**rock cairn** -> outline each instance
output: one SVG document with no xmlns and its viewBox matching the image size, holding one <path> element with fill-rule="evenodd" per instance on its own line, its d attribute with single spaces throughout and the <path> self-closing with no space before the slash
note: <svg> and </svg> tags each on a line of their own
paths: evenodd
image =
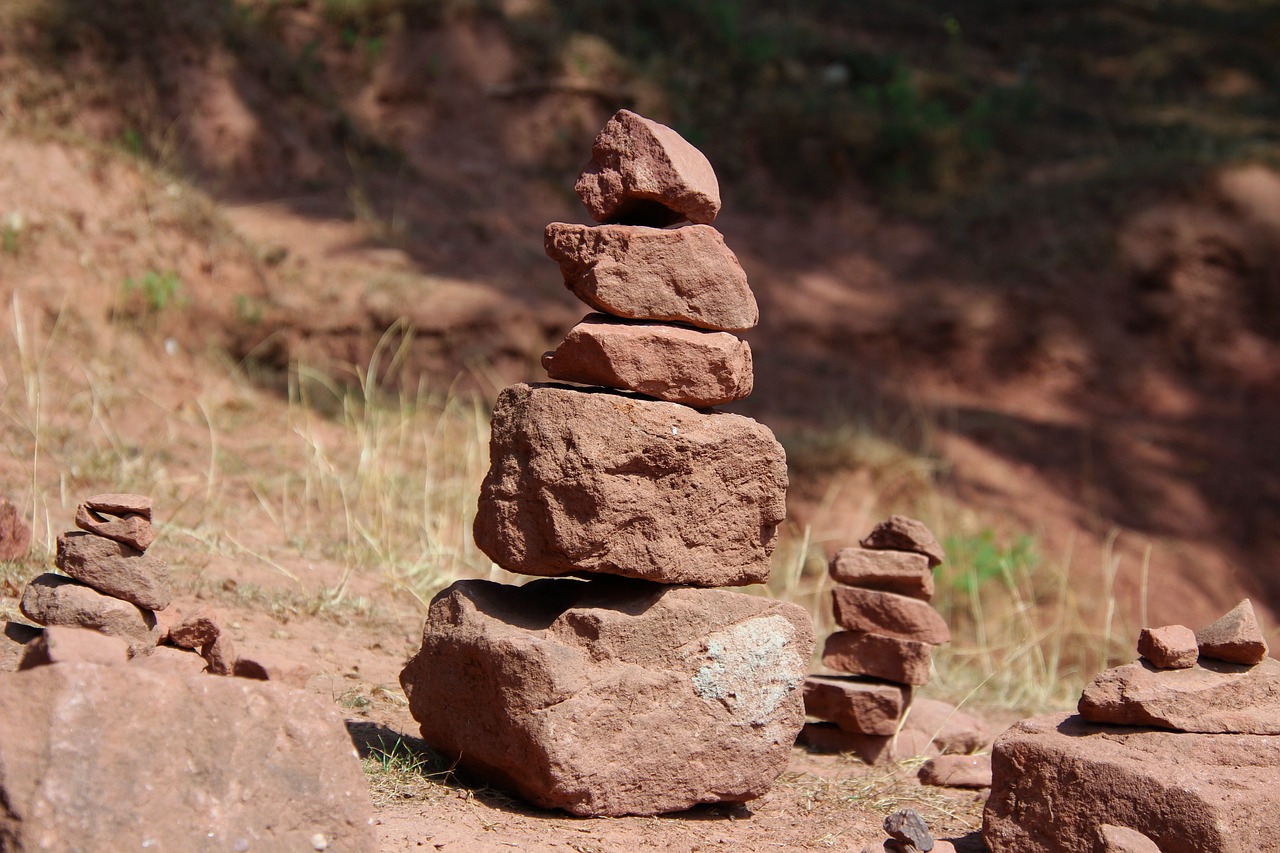
<svg viewBox="0 0 1280 853">
<path fill-rule="evenodd" d="M 849 676 L 810 675 L 803 688 L 807 715 L 821 722 L 806 723 L 802 739 L 814 749 L 854 752 L 869 763 L 942 752 L 968 753 L 982 747 L 987 737 L 983 723 L 947 704 L 922 697 L 913 701 L 913 688 L 929 683 L 931 649 L 950 640 L 949 627 L 930 603 L 935 590 L 933 572 L 946 555 L 934 536 L 922 522 L 902 516 L 893 516 L 876 526 L 857 548 L 842 549 L 830 560 L 829 573 L 836 585 L 832 592 L 835 620 L 841 629 L 826 638 L 822 664 Z"/>
<path fill-rule="evenodd" d="M 1200 853 L 1276 849 L 1273 822 L 1280 809 L 1277 769 L 1280 764 L 1280 662 L 1272 658 L 1251 605 L 1247 599 L 1222 618 L 1198 633 L 1179 625 L 1143 630 L 1138 643 L 1139 661 L 1102 672 L 1083 691 L 1077 715 L 1052 715 L 1019 722 L 996 740 L 992 758 L 993 785 L 984 816 L 984 838 L 993 852 L 1018 850 L 1030 853 L 1091 853 L 1095 851 L 1196 851 Z"/>
<path fill-rule="evenodd" d="M 501 392 L 492 421 L 491 467 L 482 488 L 474 532 L 477 545 L 502 569 L 545 578 L 518 587 L 471 579 L 455 583 L 431 601 L 420 651 L 400 676 L 425 740 L 468 772 L 541 805 L 584 815 L 658 814 L 708 802 L 740 802 L 763 795 L 784 767 L 804 716 L 800 688 L 814 642 L 809 615 L 797 606 L 721 588 L 766 581 L 778 526 L 785 516 L 785 453 L 767 428 L 748 418 L 707 409 L 748 395 L 753 383 L 749 346 L 731 333 L 754 326 L 759 313 L 740 264 L 710 224 L 721 206 L 716 178 L 706 158 L 671 129 L 624 110 L 604 125 L 575 189 L 600 226 L 554 223 L 546 229 L 546 248 L 573 293 L 599 313 L 588 315 L 543 362 L 551 378 L 595 387 L 522 383 Z"/>
</svg>

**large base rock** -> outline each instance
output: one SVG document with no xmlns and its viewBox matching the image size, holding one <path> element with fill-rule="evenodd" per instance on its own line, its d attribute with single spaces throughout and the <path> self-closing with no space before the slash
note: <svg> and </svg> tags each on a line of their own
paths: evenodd
<svg viewBox="0 0 1280 853">
<path fill-rule="evenodd" d="M 0 676 L 0 850 L 97 851 L 120 850 L 229 851 L 308 850 L 375 851 L 376 844 L 370 824 L 372 812 L 362 772 L 340 714 L 333 706 L 305 693 L 249 680 L 184 675 L 170 669 L 63 663 Z"/>
<path fill-rule="evenodd" d="M 784 451 L 768 428 L 746 417 L 724 413 L 702 413 L 682 405 L 557 386 L 521 384 L 504 389 L 495 405 L 490 449 L 491 468 L 483 484 L 474 528 L 476 544 L 497 564 L 513 572 L 550 576 L 583 573 L 602 573 L 701 586 L 734 586 L 766 581 L 778 525 L 784 517 L 787 476 Z"/>
<path fill-rule="evenodd" d="M 1018 722 L 997 739 L 993 753 L 993 783 L 984 818 L 983 837 L 993 853 L 1098 853 L 1102 824 L 1131 829 L 1151 839 L 1163 853 L 1224 853 L 1247 850 L 1278 850 L 1273 821 L 1280 812 L 1280 787 L 1276 783 L 1280 757 L 1280 738 L 1249 735 L 1194 734 L 1090 724 L 1078 716 L 1054 715 Z"/>
<path fill-rule="evenodd" d="M 582 815 L 654 814 L 685 809 L 698 803 L 743 801 L 762 796 L 785 766 L 804 717 L 801 689 L 814 641 L 809 615 L 798 606 L 730 591 L 672 587 L 616 578 L 541 580 L 518 587 L 473 580 L 457 582 L 432 600 L 421 647 L 400 678 L 426 741 L 463 769 L 536 803 Z"/>
</svg>

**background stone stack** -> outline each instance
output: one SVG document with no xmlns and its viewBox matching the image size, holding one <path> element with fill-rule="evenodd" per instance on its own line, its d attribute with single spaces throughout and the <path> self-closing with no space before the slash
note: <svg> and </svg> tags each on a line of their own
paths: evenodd
<svg viewBox="0 0 1280 853">
<path fill-rule="evenodd" d="M 913 687 L 929 683 L 931 648 L 951 640 L 947 623 L 929 603 L 934 593 L 933 571 L 945 556 L 934 535 L 921 522 L 902 516 L 893 516 L 875 527 L 859 548 L 841 549 L 831 561 L 829 571 L 837 586 L 832 592 L 835 620 L 842 629 L 826 638 L 823 665 L 851 676 L 809 676 L 804 687 L 806 714 L 823 722 L 805 724 L 804 741 L 817 749 L 854 752 L 870 763 L 923 754 L 946 752 L 969 753 L 986 743 L 985 726 L 976 719 L 936 700 L 912 698 Z"/>
<path fill-rule="evenodd" d="M 797 606 L 716 588 L 764 581 L 785 507 L 786 471 L 784 451 L 767 428 L 743 416 L 697 409 L 746 396 L 752 385 L 750 349 L 731 333 L 755 325 L 758 309 L 739 264 L 710 223 L 720 208 L 717 180 L 705 158 L 674 131 L 624 110 L 604 125 L 576 189 L 600 227 L 554 223 L 546 230 L 547 253 L 561 265 L 567 287 L 595 309 L 544 362 L 552 378 L 604 386 L 516 385 L 501 392 L 494 409 L 490 471 L 483 485 L 475 527 L 475 541 L 498 565 L 512 572 L 545 576 L 578 575 L 587 579 L 543 579 L 520 587 L 460 580 L 432 600 L 421 649 L 400 676 L 425 740 L 465 770 L 536 802 L 580 814 L 651 814 L 684 809 L 700 802 L 737 802 L 761 796 L 784 768 L 804 715 L 799 687 L 814 643 L 809 615 Z M 696 224 L 665 231 L 664 227 L 687 219 Z"/>
</svg>

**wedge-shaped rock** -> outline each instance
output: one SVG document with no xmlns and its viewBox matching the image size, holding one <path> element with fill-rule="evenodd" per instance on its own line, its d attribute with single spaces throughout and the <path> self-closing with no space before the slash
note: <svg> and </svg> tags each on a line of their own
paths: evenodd
<svg viewBox="0 0 1280 853">
<path fill-rule="evenodd" d="M 0 676 L 0 835 L 6 850 L 109 851 L 125 850 L 230 851 L 240 850 L 353 851 L 371 853 L 377 849 L 365 779 L 340 713 L 332 703 L 303 692 L 247 680 L 182 674 L 171 668 L 66 663 Z"/>
<path fill-rule="evenodd" d="M 911 696 L 911 687 L 854 677 L 809 675 L 804 681 L 804 710 L 808 716 L 835 723 L 845 730 L 875 735 L 891 735 L 896 731 L 904 709 Z"/>
<path fill-rule="evenodd" d="M 801 687 L 814 640 L 808 613 L 794 605 L 729 591 L 674 587 L 618 578 L 540 580 L 518 587 L 476 580 L 459 581 L 432 600 L 421 649 L 400 676 L 425 740 L 464 770 L 538 804 L 582 815 L 654 814 L 685 809 L 701 802 L 741 802 L 762 796 L 785 766 L 803 719 Z"/>
<path fill-rule="evenodd" d="M 125 664 L 128 659 L 128 647 L 122 640 L 90 630 L 65 626 L 48 626 L 28 644 L 18 668 L 24 670 L 40 666 L 74 662 L 81 662 L 102 665 Z"/>
<path fill-rule="evenodd" d="M 1263 661 L 1270 651 L 1262 635 L 1258 621 L 1249 599 L 1244 599 L 1233 609 L 1211 625 L 1195 633 L 1201 656 L 1241 664 L 1254 664 Z"/>
<path fill-rule="evenodd" d="M 1145 660 L 1104 671 L 1085 688 L 1079 703 L 1080 715 L 1093 723 L 1151 726 L 1185 732 L 1216 733 L 1280 734 L 1280 661 L 1269 659 L 1258 665 L 1246 666 L 1201 658 L 1200 665 L 1181 669 L 1159 669 Z"/>
<path fill-rule="evenodd" d="M 997 739 L 993 752 L 993 785 L 985 810 L 983 836 L 992 853 L 1096 853 L 1100 848 L 1100 832 L 1103 824 L 1131 829 L 1146 836 L 1164 853 L 1220 853 L 1276 849 L 1274 819 L 1280 812 L 1280 787 L 1276 783 L 1276 767 L 1280 765 L 1280 738 L 1249 735 L 1193 734 L 1092 724 L 1077 716 L 1054 715 L 1018 722 Z"/>
<path fill-rule="evenodd" d="M 144 551 L 155 541 L 155 534 L 150 520 L 140 514 L 132 513 L 117 517 L 104 515 L 83 504 L 79 506 L 74 520 L 77 527 L 84 531 L 122 543 L 140 551 Z"/>
<path fill-rule="evenodd" d="M 846 548 L 838 551 L 829 563 L 829 575 L 835 582 L 857 587 L 895 593 L 927 601 L 931 600 L 935 591 L 934 576 L 927 557 L 921 554 L 899 551 L 874 550 L 859 548 Z"/>
<path fill-rule="evenodd" d="M 787 476 L 784 451 L 767 428 L 748 418 L 724 413 L 702 413 L 681 405 L 550 385 L 515 385 L 501 392 L 495 407 L 490 448 L 491 468 L 483 484 L 474 528 L 476 544 L 499 566 L 514 572 L 549 576 L 579 573 L 605 573 L 702 586 L 742 585 L 767 580 L 778 525 L 784 517 Z"/>
<path fill-rule="evenodd" d="M 148 521 L 152 520 L 153 502 L 151 498 L 147 496 L 134 494 L 112 493 L 91 496 L 84 501 L 84 505 L 98 513 L 117 516 L 123 516 L 133 514 L 141 515 Z"/>
<path fill-rule="evenodd" d="M 876 550 L 890 550 L 916 553 L 926 556 L 931 568 L 937 567 L 945 560 L 945 553 L 932 532 L 921 521 L 905 516 L 896 515 L 876 525 L 868 536 L 859 543 L 865 548 Z"/>
<path fill-rule="evenodd" d="M 131 655 L 150 654 L 158 643 L 160 632 L 153 612 L 130 603 L 101 593 L 72 579 L 47 572 L 32 580 L 25 591 L 20 603 L 22 614 L 45 626 L 61 625 L 87 628 L 126 641 Z"/>
<path fill-rule="evenodd" d="M 1199 653 L 1195 633 L 1185 626 L 1179 625 L 1171 625 L 1154 628 L 1143 628 L 1140 633 L 1137 645 L 1137 651 L 1155 666 L 1162 669 L 1179 669 L 1192 667 L 1196 664 Z"/>
<path fill-rule="evenodd" d="M 712 222 L 718 213 L 721 203 L 717 178 L 706 157 L 671 128 L 624 109 L 615 114 L 598 134 L 593 144 L 592 157 L 575 184 L 575 190 L 595 221 L 661 227 L 685 220 L 705 224 Z"/>
<path fill-rule="evenodd" d="M 942 616 L 927 603 L 918 599 L 893 593 L 850 587 L 836 587 L 832 592 L 835 619 L 837 624 L 847 629 L 937 645 L 950 642 L 949 628 Z"/>
<path fill-rule="evenodd" d="M 166 562 L 158 557 L 146 554 L 125 543 L 80 531 L 72 531 L 58 535 L 55 565 L 72 577 L 107 595 L 127 601 L 149 610 L 161 610 L 169 605 L 172 595 L 172 580 Z"/>
<path fill-rule="evenodd" d="M 837 671 L 869 676 L 908 685 L 923 685 L 928 683 L 930 676 L 930 654 L 933 646 L 921 642 L 855 631 L 839 631 L 828 636 L 824 648 L 822 659 L 824 665 Z"/>
<path fill-rule="evenodd" d="M 698 407 L 716 406 L 749 396 L 754 382 L 750 345 L 731 334 L 653 323 L 615 321 L 601 314 L 591 314 L 571 329 L 557 349 L 543 356 L 542 364 L 552 379 L 632 391 L 667 401 Z"/>
<path fill-rule="evenodd" d="M 559 264 L 567 288 L 585 303 L 602 312 L 624 318 L 686 323 L 711 330 L 740 331 L 756 326 L 759 318 L 758 306 L 739 261 L 716 229 L 702 224 L 670 229 L 615 225 L 591 226 L 553 222 L 545 228 L 545 252 Z"/>
</svg>

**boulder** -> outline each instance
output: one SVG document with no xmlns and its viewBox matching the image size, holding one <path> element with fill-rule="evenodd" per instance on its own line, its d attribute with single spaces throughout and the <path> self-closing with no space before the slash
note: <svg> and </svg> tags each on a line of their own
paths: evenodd
<svg viewBox="0 0 1280 853">
<path fill-rule="evenodd" d="M 829 563 L 829 575 L 835 582 L 856 587 L 900 594 L 927 601 L 934 597 L 935 587 L 933 573 L 926 556 L 912 552 L 875 550 L 859 548 L 845 548 L 838 551 Z"/>
<path fill-rule="evenodd" d="M 670 586 L 604 576 L 590 581 L 564 579 L 540 580 L 518 587 L 477 580 L 458 581 L 434 598 L 429 610 L 421 649 L 403 670 L 400 678 L 425 741 L 462 770 L 487 783 L 512 790 L 537 805 L 584 815 L 654 814 L 682 810 L 702 802 L 740 802 L 762 796 L 785 767 L 803 719 L 802 684 L 814 641 L 810 616 L 796 605 L 724 590 Z"/>
<path fill-rule="evenodd" d="M 1155 628 L 1143 628 L 1140 633 L 1137 645 L 1137 652 L 1158 668 L 1167 669 L 1189 668 L 1196 664 L 1199 652 L 1195 633 L 1190 629 L 1180 624 Z"/>
<path fill-rule="evenodd" d="M 855 631 L 838 631 L 828 636 L 824 646 L 822 661 L 825 666 L 838 671 L 869 676 L 908 685 L 923 685 L 928 683 L 930 676 L 930 655 L 932 646 L 926 643 Z"/>
<path fill-rule="evenodd" d="M 340 713 L 331 703 L 304 692 L 242 679 L 216 679 L 145 666 L 108 667 L 68 662 L 0 676 L 0 837 L 6 850 L 177 850 L 199 853 L 244 850 L 317 850 L 320 837 L 327 849 L 370 853 L 378 849 L 371 825 L 373 815 L 362 770 Z"/>
<path fill-rule="evenodd" d="M 943 617 L 925 601 L 894 593 L 851 587 L 836 587 L 832 592 L 835 621 L 841 628 L 937 645 L 951 641 L 949 629 Z"/>
<path fill-rule="evenodd" d="M 1275 850 L 1274 818 L 1280 811 L 1280 786 L 1276 786 L 1276 767 L 1280 765 L 1280 738 L 1251 735 L 1195 734 L 1093 724 L 1077 716 L 1059 714 L 1017 722 L 996 740 L 993 752 L 993 784 L 984 815 L 983 838 L 993 853 L 1097 853 L 1102 825 L 1129 828 L 1146 836 L 1164 853 L 1226 853 L 1233 850 Z"/>
<path fill-rule="evenodd" d="M 1079 703 L 1079 712 L 1084 719 L 1096 723 L 1149 726 L 1185 732 L 1214 733 L 1280 734 L 1280 661 L 1269 659 L 1253 667 L 1202 658 L 1198 666 L 1184 669 L 1159 669 L 1147 661 L 1140 661 L 1101 672 L 1085 689 Z"/>
<path fill-rule="evenodd" d="M 717 178 L 706 157 L 671 128 L 624 109 L 615 114 L 604 126 L 594 141 L 591 159 L 576 182 L 575 190 L 595 221 L 661 227 L 685 220 L 703 224 L 711 223 L 718 213 L 721 203 Z"/>
<path fill-rule="evenodd" d="M 700 328 L 724 331 L 742 331 L 755 326 L 759 320 L 758 306 L 739 261 L 716 229 L 702 224 L 670 229 L 615 225 L 591 226 L 552 222 L 545 231 L 545 252 L 559 265 L 567 288 L 585 303 L 602 312 L 623 318 L 686 323 Z"/>
<path fill-rule="evenodd" d="M 88 498 L 84 501 L 84 506 L 100 514 L 123 516 L 134 514 L 139 515 L 149 521 L 153 518 L 153 500 L 147 496 L 132 494 L 113 493 L 95 495 Z"/>
<path fill-rule="evenodd" d="M 6 499 L 0 499 L 0 560 L 9 561 L 20 559 L 29 552 L 31 538 L 31 528 L 20 516 L 15 506 Z"/>
<path fill-rule="evenodd" d="M 863 548 L 875 550 L 889 550 L 910 552 L 925 555 L 931 568 L 937 567 L 945 560 L 945 553 L 933 534 L 922 522 L 905 516 L 895 515 L 875 526 L 869 535 L 860 542 Z"/>
<path fill-rule="evenodd" d="M 1244 600 L 1215 623 L 1195 633 L 1201 656 L 1241 664 L 1256 664 L 1266 659 L 1269 652 L 1268 646 L 1264 639 L 1255 613 L 1248 598 Z"/>
<path fill-rule="evenodd" d="M 542 356 L 542 365 L 552 379 L 633 391 L 662 400 L 701 408 L 725 404 L 751 395 L 754 377 L 749 344 L 731 334 L 654 323 L 618 321 L 601 314 L 592 314 L 572 328 L 557 349 Z"/>
<path fill-rule="evenodd" d="M 943 787 L 968 788 L 989 788 L 992 781 L 991 755 L 943 755 L 928 760 L 922 765 L 917 775 L 922 784 Z"/>
<path fill-rule="evenodd" d="M 907 686 L 851 677 L 809 675 L 804 682 L 804 705 L 807 716 L 835 723 L 845 730 L 874 735 L 890 735 L 896 732 L 906 703 L 910 701 L 912 690 Z"/>
<path fill-rule="evenodd" d="M 76 526 L 86 532 L 122 543 L 139 551 L 144 551 L 154 542 L 155 534 L 150 520 L 140 514 L 133 513 L 118 517 L 104 516 L 82 504 L 78 507 L 75 522 Z"/>
<path fill-rule="evenodd" d="M 58 536 L 55 565 L 73 578 L 105 594 L 149 610 L 163 610 L 172 599 L 172 581 L 165 561 L 122 542 L 81 531 L 69 531 Z"/>
<path fill-rule="evenodd" d="M 130 655 L 151 654 L 160 639 L 154 612 L 101 593 L 72 579 L 46 572 L 32 580 L 25 591 L 20 603 L 22 613 L 34 621 L 47 626 L 61 625 L 88 628 L 124 641 L 129 645 Z"/>
<path fill-rule="evenodd" d="M 18 669 L 25 670 L 40 666 L 76 662 L 104 665 L 125 664 L 128 659 L 128 646 L 120 639 L 82 628 L 62 626 L 49 626 L 27 645 Z"/>
<path fill-rule="evenodd" d="M 766 581 L 778 527 L 785 514 L 786 467 L 784 451 L 767 428 L 748 418 L 720 412 L 702 413 L 678 404 L 644 400 L 613 393 L 523 384 L 504 389 L 495 406 L 490 447 L 491 467 L 483 483 L 474 528 L 476 545 L 500 566 L 512 572 L 550 576 L 583 573 L 604 573 L 703 586 L 741 585 Z"/>
</svg>

